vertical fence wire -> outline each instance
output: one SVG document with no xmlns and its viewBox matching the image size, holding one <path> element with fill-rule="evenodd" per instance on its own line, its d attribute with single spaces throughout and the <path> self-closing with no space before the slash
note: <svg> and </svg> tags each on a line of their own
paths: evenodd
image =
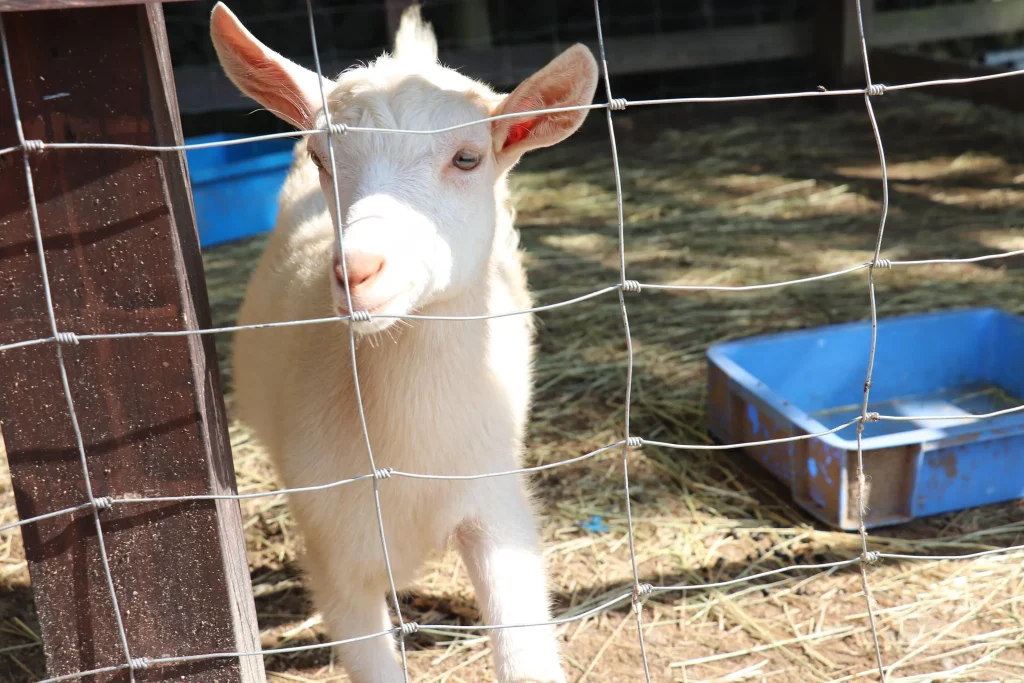
<svg viewBox="0 0 1024 683">
<path fill-rule="evenodd" d="M 861 409 L 861 418 L 856 428 L 857 444 L 856 468 L 858 509 L 858 530 L 861 542 L 862 560 L 859 565 L 862 586 L 880 681 L 885 683 L 887 678 L 883 660 L 874 607 L 874 600 L 868 577 L 868 567 L 871 556 L 868 549 L 866 522 L 867 509 L 865 496 L 867 487 L 864 469 L 863 444 L 863 434 L 868 417 L 868 408 L 877 347 L 877 306 L 874 276 L 874 271 L 879 262 L 889 206 L 888 170 L 880 130 L 875 116 L 870 94 L 874 89 L 871 77 L 861 0 L 856 0 L 856 9 L 861 58 L 865 81 L 864 101 L 877 149 L 881 172 L 883 202 L 873 257 L 868 269 L 868 284 L 870 307 L 871 333 L 868 363 L 863 389 L 863 399 Z"/>
<path fill-rule="evenodd" d="M 630 411 L 632 395 L 632 382 L 634 367 L 634 355 L 625 296 L 626 290 L 632 288 L 627 284 L 625 264 L 624 206 L 620 167 L 612 111 L 612 107 L 607 107 L 606 115 L 616 194 L 620 284 L 618 297 L 627 353 L 627 366 L 624 411 L 624 442 L 622 448 L 622 457 L 624 492 L 624 501 L 627 519 L 628 542 L 633 582 L 632 606 L 636 621 L 638 637 L 646 682 L 652 682 L 643 629 L 643 593 L 651 591 L 640 582 L 636 553 L 635 536 L 630 495 L 629 468 L 629 455 L 631 450 L 630 427 Z M 594 0 L 595 22 L 598 42 L 601 74 L 608 103 L 614 103 L 607 62 L 599 0 Z"/>
<path fill-rule="evenodd" d="M 380 477 L 376 476 L 377 472 L 364 409 L 357 365 L 355 321 L 351 319 L 347 323 L 349 340 L 350 360 L 352 365 L 353 387 L 363 437 L 370 468 L 374 475 L 372 482 L 376 518 L 390 593 L 399 627 L 397 634 L 403 672 L 406 683 L 409 683 L 408 661 L 405 644 L 406 626 L 403 620 L 389 555 L 379 493 Z M 306 0 L 306 6 L 314 60 L 327 131 L 328 142 L 327 146 L 332 179 L 337 177 L 336 159 L 333 144 L 335 132 L 331 125 L 330 110 L 324 87 L 324 81 L 317 43 L 312 0 Z M 342 267 L 343 285 L 349 314 L 353 315 L 352 299 L 344 248 L 344 219 L 341 209 L 340 191 L 337 182 L 332 182 L 339 260 Z"/>
<path fill-rule="evenodd" d="M 128 669 L 130 682 L 135 683 L 135 670 L 137 662 L 132 658 L 114 584 L 104 538 L 104 531 L 100 516 L 100 507 L 93 492 L 83 438 L 72 394 L 64 357 L 60 331 L 58 330 L 45 256 L 45 250 L 35 192 L 29 151 L 20 117 L 5 25 L 2 12 L 0 15 L 0 40 L 16 135 L 21 146 L 29 211 L 42 282 L 47 318 L 52 335 L 58 341 L 54 345 L 61 383 L 74 435 L 86 492 L 96 532 L 97 545 L 110 598 L 118 635 Z"/>
</svg>

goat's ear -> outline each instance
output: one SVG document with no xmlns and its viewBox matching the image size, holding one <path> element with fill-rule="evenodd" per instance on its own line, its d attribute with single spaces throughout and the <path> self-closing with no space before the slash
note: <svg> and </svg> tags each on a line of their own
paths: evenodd
<svg viewBox="0 0 1024 683">
<path fill-rule="evenodd" d="M 313 123 L 313 115 L 322 108 L 319 79 L 316 74 L 294 63 L 270 49 L 254 37 L 222 2 L 218 2 L 211 13 L 211 38 L 221 65 L 229 79 L 245 94 L 255 100 L 266 109 L 298 128 L 310 128 Z M 324 88 L 331 87 L 331 82 L 324 78 Z"/>
<path fill-rule="evenodd" d="M 566 50 L 542 69 L 522 83 L 497 106 L 493 114 L 498 115 L 544 109 L 587 105 L 592 102 L 598 84 L 598 66 L 590 50 L 582 44 L 576 44 Z M 500 165 L 507 167 L 515 163 L 523 153 L 532 149 L 554 145 L 575 132 L 582 124 L 587 114 L 587 109 L 502 119 L 492 122 L 492 132 L 495 150 Z"/>
</svg>

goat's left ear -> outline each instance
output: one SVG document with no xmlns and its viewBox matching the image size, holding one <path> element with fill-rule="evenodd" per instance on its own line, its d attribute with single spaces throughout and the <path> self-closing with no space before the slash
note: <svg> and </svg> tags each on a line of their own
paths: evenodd
<svg viewBox="0 0 1024 683">
<path fill-rule="evenodd" d="M 328 91 L 335 84 L 324 78 L 322 84 L 315 73 L 296 64 L 270 49 L 251 34 L 223 2 L 218 2 L 212 10 L 210 25 L 211 38 L 218 58 L 228 78 L 245 94 L 276 115 L 300 129 L 310 128 L 313 124 L 314 114 L 322 108 L 321 86 Z"/>
<path fill-rule="evenodd" d="M 598 66 L 590 50 L 582 44 L 576 44 L 566 50 L 542 69 L 526 80 L 498 104 L 492 115 L 499 115 L 545 109 L 586 105 L 592 102 L 598 83 Z M 500 167 L 510 167 L 527 151 L 556 144 L 575 132 L 582 124 L 587 114 L 587 109 L 502 119 L 492 122 L 492 133 L 495 151 Z"/>
</svg>

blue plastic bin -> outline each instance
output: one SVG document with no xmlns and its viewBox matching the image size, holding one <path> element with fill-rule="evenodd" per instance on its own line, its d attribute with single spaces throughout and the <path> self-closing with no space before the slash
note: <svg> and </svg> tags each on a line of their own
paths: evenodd
<svg viewBox="0 0 1024 683">
<path fill-rule="evenodd" d="M 203 248 L 272 230 L 276 219 L 278 195 L 291 164 L 295 140 L 285 138 L 243 144 L 186 151 L 200 244 Z M 232 134 L 219 133 L 186 139 L 186 144 L 192 144 L 237 139 L 244 136 Z"/>
<path fill-rule="evenodd" d="M 963 419 L 948 421 L 869 422 L 865 426 L 863 445 L 865 469 L 868 480 L 866 525 L 874 527 L 908 521 L 914 518 L 1024 497 L 1024 411 L 979 421 L 968 417 L 1024 404 L 1024 318 L 994 309 L 970 309 L 879 320 L 877 350 L 869 411 L 887 415 L 917 416 L 952 415 Z M 766 336 L 721 344 L 708 349 L 709 431 L 721 443 L 742 443 L 824 432 L 860 415 L 870 346 L 870 324 L 865 322 Z M 856 487 L 856 424 L 838 433 L 807 440 L 749 448 L 748 452 L 790 487 L 795 500 L 815 517 L 845 530 L 858 527 Z"/>
</svg>

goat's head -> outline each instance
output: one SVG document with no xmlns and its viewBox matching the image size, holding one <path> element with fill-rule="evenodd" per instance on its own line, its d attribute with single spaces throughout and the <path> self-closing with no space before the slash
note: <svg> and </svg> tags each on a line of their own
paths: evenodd
<svg viewBox="0 0 1024 683">
<path fill-rule="evenodd" d="M 506 174 L 527 150 L 553 145 L 575 132 L 586 118 L 586 109 L 501 119 L 435 134 L 351 131 L 345 134 L 316 133 L 306 136 L 307 173 L 319 175 L 319 184 L 334 224 L 343 233 L 345 261 L 342 265 L 336 243 L 332 287 L 336 310 L 344 315 L 350 309 L 344 286 L 346 274 L 353 309 L 399 316 L 457 296 L 478 285 L 488 266 L 498 225 L 505 214 Z M 572 46 L 506 96 L 439 64 L 433 30 L 421 20 L 418 5 L 405 10 L 391 54 L 345 72 L 335 81 L 324 80 L 266 47 L 248 32 L 226 6 L 218 2 L 211 17 L 211 37 L 226 74 L 240 90 L 283 119 L 302 129 L 325 128 L 324 102 L 332 123 L 361 128 L 419 130 L 447 128 L 497 115 L 590 104 L 597 86 L 598 70 L 592 53 L 583 45 Z M 387 317 L 355 325 L 361 333 L 378 332 L 393 321 Z"/>
</svg>

